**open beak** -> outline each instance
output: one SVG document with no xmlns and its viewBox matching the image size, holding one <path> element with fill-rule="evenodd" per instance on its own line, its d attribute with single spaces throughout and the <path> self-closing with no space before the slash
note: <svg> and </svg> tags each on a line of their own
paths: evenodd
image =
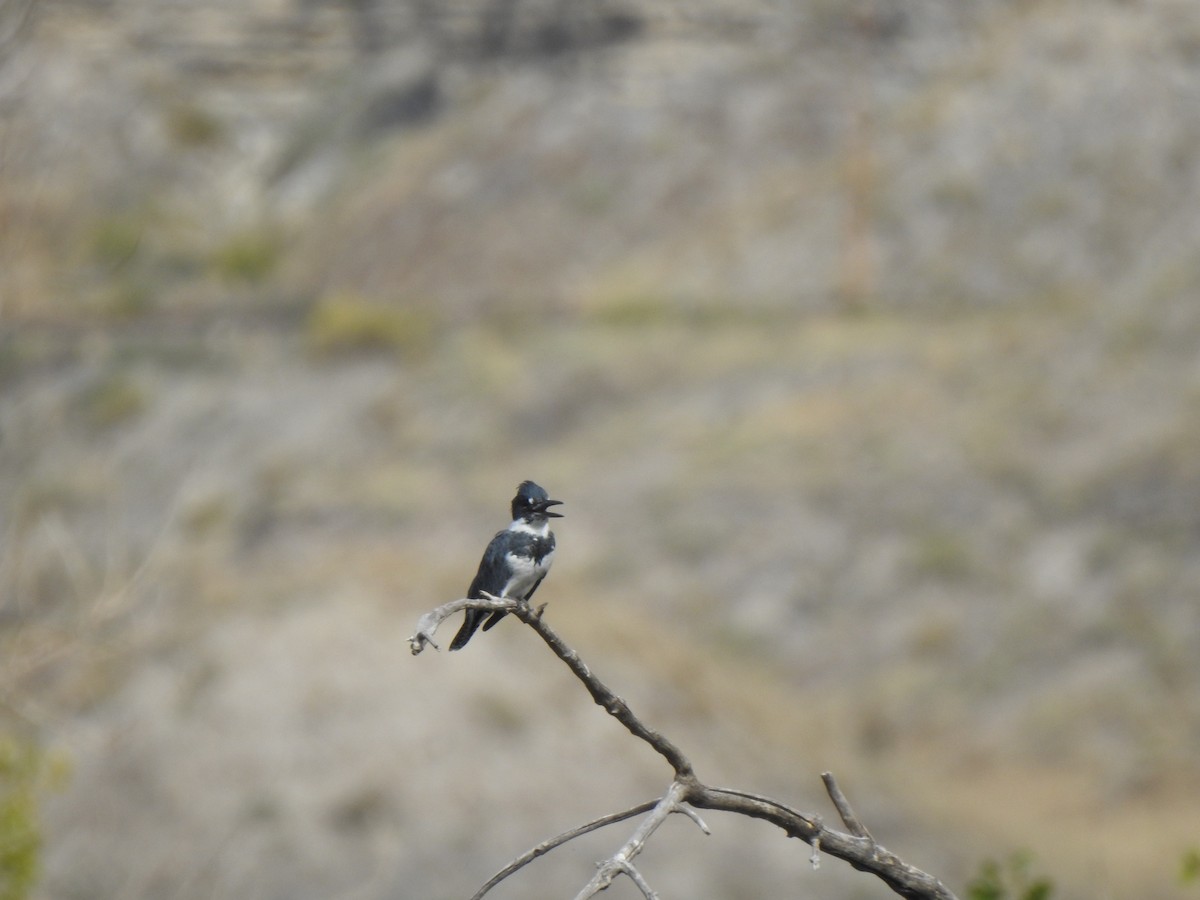
<svg viewBox="0 0 1200 900">
<path fill-rule="evenodd" d="M 539 511 L 544 515 L 548 517 L 562 517 L 562 513 L 553 512 L 549 511 L 549 507 L 558 505 L 562 505 L 563 501 L 553 500 L 544 500 L 539 505 Z"/>
</svg>

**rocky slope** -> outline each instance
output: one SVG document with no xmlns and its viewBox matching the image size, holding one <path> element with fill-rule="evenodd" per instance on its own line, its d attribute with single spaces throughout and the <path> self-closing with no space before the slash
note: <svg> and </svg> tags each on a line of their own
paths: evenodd
<svg viewBox="0 0 1200 900">
<path fill-rule="evenodd" d="M 960 889 L 981 859 L 1028 847 L 1064 897 L 1176 897 L 1179 860 L 1195 842 L 1200 504 L 1197 120 L 1200 14 L 1191 3 L 778 4 L 304 3 L 177 4 L 119 0 L 101 6 L 41 0 L 2 46 L 0 206 L 0 616 L 4 727 L 67 761 L 71 777 L 45 800 L 45 896 L 466 896 L 509 857 L 558 830 L 662 791 L 662 767 L 623 735 L 513 624 L 463 654 L 409 658 L 404 640 L 421 611 L 462 591 L 518 480 L 533 476 L 567 501 L 546 613 L 633 705 L 693 753 L 702 776 L 820 809 L 819 771 L 837 770 L 877 838 Z M 715 819 L 712 839 L 681 823 L 647 854 L 645 871 L 664 896 L 886 896 L 882 888 L 755 827 Z M 619 829 L 542 866 L 507 895 L 562 897 L 618 839 Z"/>
</svg>

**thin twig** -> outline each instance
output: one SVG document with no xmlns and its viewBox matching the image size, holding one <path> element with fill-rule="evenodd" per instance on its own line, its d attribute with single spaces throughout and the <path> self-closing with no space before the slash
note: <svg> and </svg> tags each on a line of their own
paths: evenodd
<svg viewBox="0 0 1200 900">
<path fill-rule="evenodd" d="M 686 816 L 691 819 L 704 834 L 711 835 L 711 831 L 705 822 L 697 812 L 689 806 L 685 804 L 681 804 L 675 811 Z"/>
<path fill-rule="evenodd" d="M 622 873 L 628 876 L 639 889 L 647 900 L 658 900 L 658 894 L 650 888 L 648 883 L 637 868 L 627 861 L 622 861 L 617 863 Z"/>
<path fill-rule="evenodd" d="M 873 840 L 871 834 L 858 818 L 837 783 L 834 776 L 831 772 L 824 772 L 821 776 L 829 796 L 838 812 L 841 819 L 851 834 L 856 836 Z"/>
<path fill-rule="evenodd" d="M 616 823 L 651 810 L 661 801 L 656 799 L 642 803 L 623 811 L 603 816 L 549 839 L 534 847 L 511 862 L 498 872 L 473 895 L 469 900 L 478 900 L 503 880 L 538 857 L 573 839 L 610 824 Z"/>
<path fill-rule="evenodd" d="M 678 811 L 689 788 L 688 784 L 676 780 L 626 842 L 613 856 L 599 864 L 596 874 L 576 896 L 575 900 L 585 900 L 606 889 L 618 874 L 627 874 L 627 868 L 644 847 L 646 842 L 653 833 L 671 813 Z"/>
<path fill-rule="evenodd" d="M 440 649 L 433 639 L 433 635 L 443 621 L 459 611 L 470 609 L 515 611 L 519 606 L 528 606 L 522 601 L 511 598 L 498 598 L 486 593 L 483 598 L 463 598 L 447 602 L 424 614 L 418 621 L 416 631 L 408 639 L 412 654 L 419 655 L 427 645 Z"/>
</svg>

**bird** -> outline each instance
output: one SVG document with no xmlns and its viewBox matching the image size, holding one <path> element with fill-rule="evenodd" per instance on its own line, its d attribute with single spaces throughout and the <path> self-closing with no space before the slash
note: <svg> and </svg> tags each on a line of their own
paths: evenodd
<svg viewBox="0 0 1200 900">
<path fill-rule="evenodd" d="M 551 567 L 556 545 L 555 537 L 549 526 L 549 518 L 562 517 L 561 513 L 551 511 L 550 507 L 561 505 L 562 501 L 550 499 L 547 491 L 534 482 L 526 480 L 519 485 L 511 504 L 512 522 L 506 529 L 496 533 L 489 543 L 466 595 L 468 599 L 482 599 L 485 592 L 495 597 L 513 598 L 528 602 Z M 489 630 L 508 613 L 504 610 L 491 611 L 480 609 L 468 609 L 463 623 L 450 645 L 450 650 L 458 650 L 465 646 L 482 623 L 483 631 Z"/>
</svg>

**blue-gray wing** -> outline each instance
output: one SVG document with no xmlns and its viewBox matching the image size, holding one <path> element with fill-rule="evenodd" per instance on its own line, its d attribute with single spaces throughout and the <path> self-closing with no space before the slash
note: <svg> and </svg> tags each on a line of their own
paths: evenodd
<svg viewBox="0 0 1200 900">
<path fill-rule="evenodd" d="M 497 597 L 505 586 L 507 579 L 507 565 L 500 537 L 506 533 L 502 531 L 497 533 L 490 542 L 485 551 L 476 574 L 469 587 L 466 595 L 468 599 L 481 599 L 484 591 Z M 450 645 L 451 650 L 461 649 L 489 615 L 487 610 L 467 609 L 463 623 Z"/>
<path fill-rule="evenodd" d="M 534 559 L 540 563 L 548 554 L 553 552 L 555 548 L 555 539 L 552 532 L 545 538 L 531 536 L 527 545 L 523 545 Z M 494 611 L 482 627 L 484 631 L 489 630 L 503 618 L 508 613 L 505 611 Z M 528 602 L 532 597 L 546 576 L 543 574 L 525 594 L 522 599 Z"/>
</svg>

